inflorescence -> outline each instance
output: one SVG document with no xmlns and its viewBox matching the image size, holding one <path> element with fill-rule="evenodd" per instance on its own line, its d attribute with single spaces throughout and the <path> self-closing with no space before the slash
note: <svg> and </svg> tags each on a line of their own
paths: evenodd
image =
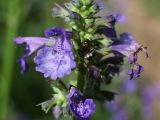
<svg viewBox="0 0 160 120">
<path fill-rule="evenodd" d="M 65 4 L 65 6 L 63 7 L 57 4 L 53 9 L 53 17 L 59 17 L 63 18 L 70 27 L 67 29 L 60 27 L 55 27 L 44 30 L 44 37 L 18 37 L 13 40 L 17 44 L 21 44 L 25 43 L 26 47 L 25 51 L 23 55 L 18 61 L 21 66 L 21 73 L 24 74 L 26 73 L 29 66 L 27 63 L 28 58 L 35 52 L 38 54 L 33 58 L 36 65 L 35 70 L 41 73 L 43 73 L 44 77 L 51 81 L 51 86 L 54 92 L 52 99 L 48 101 L 41 104 L 42 108 L 46 112 L 53 107 L 60 106 L 63 108 L 69 108 L 70 112 L 66 111 L 66 113 L 72 113 L 73 117 L 74 117 L 80 120 L 87 120 L 95 111 L 96 106 L 94 100 L 102 102 L 106 100 L 110 101 L 114 99 L 115 92 L 108 91 L 100 89 L 102 84 L 111 84 L 113 77 L 120 72 L 120 68 L 123 64 L 123 58 L 127 56 L 129 64 L 132 66 L 127 72 L 131 79 L 141 76 L 140 75 L 145 69 L 138 62 L 138 53 L 142 50 L 145 54 L 147 58 L 148 56 L 146 51 L 146 47 L 141 46 L 129 33 L 123 33 L 118 36 L 115 27 L 117 23 L 125 22 L 126 17 L 118 13 L 114 13 L 110 14 L 104 18 L 97 15 L 97 14 L 102 8 L 96 3 L 92 0 L 71 0 L 71 2 Z M 72 75 L 76 76 L 76 79 L 70 79 L 64 83 L 63 80 L 66 79 L 66 76 L 72 76 Z"/>
</svg>

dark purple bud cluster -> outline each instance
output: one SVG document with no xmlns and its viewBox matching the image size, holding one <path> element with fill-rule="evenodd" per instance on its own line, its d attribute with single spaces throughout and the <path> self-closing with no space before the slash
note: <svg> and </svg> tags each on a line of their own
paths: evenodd
<svg viewBox="0 0 160 120">
<path fill-rule="evenodd" d="M 71 87 L 70 92 L 67 97 L 68 101 L 68 105 L 73 115 L 77 118 L 81 120 L 88 120 L 88 119 L 95 111 L 95 106 L 96 106 L 92 99 L 85 98 L 80 91 L 78 91 L 75 87 Z"/>
</svg>

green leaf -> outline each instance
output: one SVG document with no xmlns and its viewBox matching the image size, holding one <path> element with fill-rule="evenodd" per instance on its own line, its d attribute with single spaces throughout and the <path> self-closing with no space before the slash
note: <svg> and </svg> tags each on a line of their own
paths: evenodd
<svg viewBox="0 0 160 120">
<path fill-rule="evenodd" d="M 63 107 L 67 106 L 66 93 L 65 95 L 64 91 L 55 86 L 52 87 L 52 88 L 55 93 L 53 95 L 54 100 L 57 106 L 58 105 Z"/>
<path fill-rule="evenodd" d="M 58 106 L 65 107 L 67 106 L 67 103 L 66 94 L 61 86 L 55 83 L 53 85 L 52 83 L 53 95 L 52 93 L 52 98 L 50 100 L 43 102 L 37 105 L 40 106 L 41 106 L 43 111 L 45 111 L 46 114 L 52 107 Z"/>
</svg>

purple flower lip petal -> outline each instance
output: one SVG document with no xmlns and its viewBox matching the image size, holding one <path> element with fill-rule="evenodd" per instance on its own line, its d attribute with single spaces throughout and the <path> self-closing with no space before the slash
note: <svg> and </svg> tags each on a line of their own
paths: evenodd
<svg viewBox="0 0 160 120">
<path fill-rule="evenodd" d="M 92 99 L 87 99 L 83 96 L 81 92 L 76 89 L 76 87 L 71 87 L 70 92 L 67 97 L 68 101 L 68 105 L 72 113 L 77 119 L 82 120 L 88 120 L 88 119 L 95 111 L 95 106 L 96 108 L 95 104 Z"/>
<path fill-rule="evenodd" d="M 56 80 L 57 78 L 61 78 L 65 76 L 65 75 L 69 75 L 71 72 L 71 68 L 72 70 L 74 66 L 75 68 L 75 63 L 74 58 L 73 60 L 68 52 L 65 52 L 61 54 L 57 52 L 54 53 L 54 48 L 50 47 L 45 47 L 39 50 L 37 55 L 34 59 L 34 61 L 37 65 L 36 67 L 36 71 L 38 71 L 42 73 L 44 73 L 44 77 L 51 77 L 52 80 Z"/>
</svg>

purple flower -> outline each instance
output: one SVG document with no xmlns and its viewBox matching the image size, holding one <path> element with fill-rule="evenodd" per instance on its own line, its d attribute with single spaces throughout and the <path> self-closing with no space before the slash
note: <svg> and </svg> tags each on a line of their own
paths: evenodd
<svg viewBox="0 0 160 120">
<path fill-rule="evenodd" d="M 111 47 L 112 50 L 119 52 L 124 55 L 128 57 L 129 61 L 129 62 L 132 66 L 132 68 L 128 71 L 128 75 L 129 74 L 131 79 L 139 76 L 142 71 L 143 73 L 144 69 L 141 65 L 138 64 L 138 54 L 141 50 L 142 51 L 145 53 L 146 57 L 149 57 L 146 51 L 146 48 L 139 44 L 134 39 L 131 35 L 127 33 L 124 33 L 120 35 L 120 40 L 118 40 L 114 42 L 113 43 Z"/>
<path fill-rule="evenodd" d="M 96 106 L 92 99 L 87 99 L 83 96 L 81 92 L 76 89 L 75 87 L 71 87 L 70 93 L 69 93 L 67 97 L 68 101 L 68 105 L 72 113 L 77 119 L 82 120 L 88 120 L 88 119 L 95 111 L 95 106 Z"/>
<path fill-rule="evenodd" d="M 26 43 L 26 50 L 24 55 L 20 58 L 19 62 L 21 65 L 23 74 L 26 71 L 27 65 L 26 61 L 27 57 L 37 50 L 38 50 L 37 56 L 34 59 L 35 64 L 36 62 L 36 70 L 44 74 L 44 77 L 51 77 L 52 80 L 56 80 L 57 78 L 61 78 L 65 76 L 65 75 L 69 75 L 71 73 L 71 69 L 75 68 L 76 64 L 74 60 L 74 56 L 72 50 L 72 45 L 70 39 L 72 33 L 68 31 L 65 31 L 63 28 L 55 27 L 53 28 L 52 28 L 45 30 L 45 36 L 47 36 L 43 38 L 33 37 L 23 37 L 15 38 L 14 42 L 15 41 L 18 44 Z"/>
<path fill-rule="evenodd" d="M 38 49 L 43 46 L 48 39 L 49 38 L 39 37 L 18 37 L 14 39 L 14 42 L 17 44 L 21 44 L 25 43 L 26 44 L 26 48 L 24 54 L 18 61 L 20 63 L 22 71 L 21 69 L 21 72 L 23 75 L 27 70 L 28 66 L 27 61 L 26 63 L 28 57 Z"/>
<path fill-rule="evenodd" d="M 71 69 L 75 68 L 76 64 L 74 60 L 74 56 L 72 50 L 72 46 L 70 40 L 71 33 L 64 30 L 65 29 L 59 28 L 50 28 L 52 29 L 47 29 L 45 32 L 46 37 L 51 37 L 56 35 L 57 37 L 55 42 L 53 46 L 45 47 L 39 50 L 36 57 L 34 58 L 34 62 L 37 64 L 36 71 L 38 71 L 42 73 L 44 73 L 44 77 L 51 77 L 52 80 L 56 80 L 57 78 L 61 78 L 65 76 L 65 75 L 69 75 L 71 73 Z"/>
</svg>

